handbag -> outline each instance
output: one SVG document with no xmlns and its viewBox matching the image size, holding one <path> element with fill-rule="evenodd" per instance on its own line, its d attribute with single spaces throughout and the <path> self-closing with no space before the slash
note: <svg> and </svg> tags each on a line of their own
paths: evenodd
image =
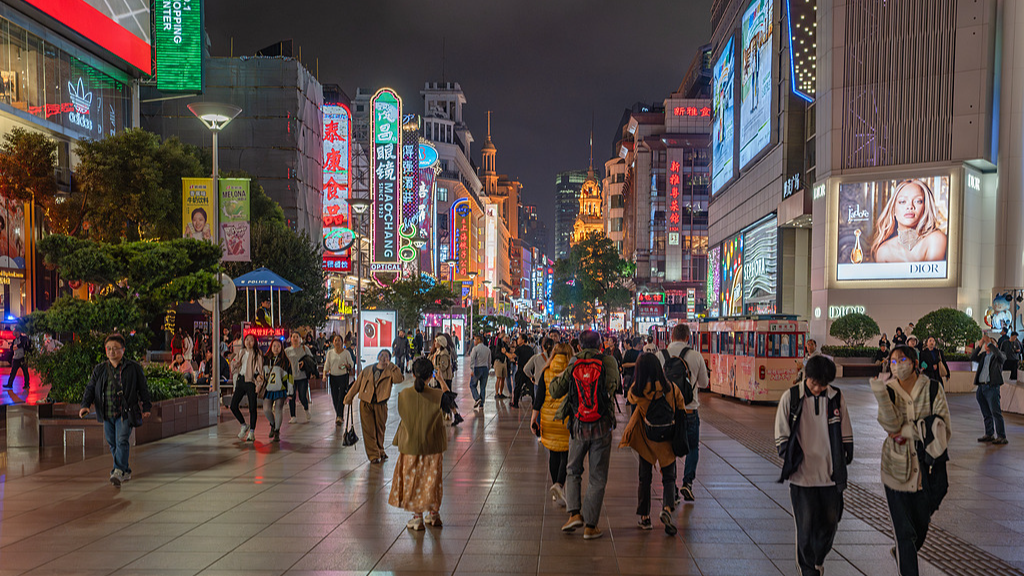
<svg viewBox="0 0 1024 576">
<path fill-rule="evenodd" d="M 353 408 L 351 403 L 346 406 L 347 416 L 347 429 L 344 434 L 342 444 L 344 447 L 355 445 L 359 439 L 354 430 L 353 413 Z"/>
<path fill-rule="evenodd" d="M 689 440 L 686 422 L 686 411 L 677 409 L 675 413 L 675 424 L 671 441 L 673 452 L 677 457 L 684 457 L 689 453 L 690 449 Z"/>
<path fill-rule="evenodd" d="M 940 361 L 938 367 L 938 372 L 941 378 L 945 379 L 949 377 L 949 372 L 945 364 Z"/>
</svg>

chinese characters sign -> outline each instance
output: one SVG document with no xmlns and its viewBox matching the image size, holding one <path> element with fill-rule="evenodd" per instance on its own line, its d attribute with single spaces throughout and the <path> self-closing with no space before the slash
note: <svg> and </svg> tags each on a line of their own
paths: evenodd
<svg viewBox="0 0 1024 576">
<path fill-rule="evenodd" d="M 220 239 L 223 250 L 223 261 L 247 262 L 251 260 L 250 252 L 250 179 L 220 178 L 218 182 L 220 197 Z"/>
<path fill-rule="evenodd" d="M 666 299 L 664 293 L 637 293 L 638 311 L 638 316 L 648 318 L 664 317 L 666 314 Z"/>
<path fill-rule="evenodd" d="M 183 237 L 204 241 L 213 241 L 212 231 L 217 225 L 217 215 L 214 204 L 213 178 L 182 178 L 183 192 L 182 202 L 183 214 Z"/>
<path fill-rule="evenodd" d="M 471 210 L 468 199 L 464 198 L 459 200 L 452 205 L 452 253 L 456 261 L 456 273 L 462 275 L 468 274 L 469 269 L 470 245 L 471 231 L 470 222 Z"/>
<path fill-rule="evenodd" d="M 400 155 L 401 133 L 401 100 L 395 92 L 388 88 L 381 88 L 371 100 L 371 190 L 373 197 L 373 240 L 372 270 L 377 271 L 400 271 L 398 261 L 399 239 L 398 233 L 401 222 L 401 205 L 402 167 Z"/>
<path fill-rule="evenodd" d="M 323 265 L 324 270 L 348 272 L 348 258 L 346 252 L 353 239 L 349 226 L 350 218 L 350 208 L 348 202 L 350 195 L 350 171 L 351 153 L 350 148 L 351 118 L 349 109 L 341 104 L 324 104 L 323 109 L 323 149 L 322 224 L 324 248 Z"/>
<path fill-rule="evenodd" d="M 674 116 L 695 117 L 711 117 L 711 108 L 705 106 L 701 107 L 689 106 L 680 106 L 672 108 Z"/>
<path fill-rule="evenodd" d="M 680 222 L 681 218 L 680 211 L 680 163 L 674 159 L 669 165 L 668 196 L 668 224 L 667 228 L 669 245 L 680 245 Z"/>
</svg>

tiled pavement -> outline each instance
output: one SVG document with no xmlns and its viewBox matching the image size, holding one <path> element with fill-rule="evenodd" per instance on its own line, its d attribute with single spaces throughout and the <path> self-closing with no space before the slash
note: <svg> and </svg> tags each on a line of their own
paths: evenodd
<svg viewBox="0 0 1024 576">
<path fill-rule="evenodd" d="M 466 422 L 454 431 L 445 462 L 444 528 L 411 534 L 403 527 L 409 515 L 386 504 L 393 463 L 369 465 L 360 446 L 343 448 L 325 395 L 315 395 L 314 422 L 284 426 L 281 445 L 266 444 L 266 422 L 260 421 L 256 445 L 238 445 L 234 422 L 133 449 L 134 479 L 118 491 L 105 483 L 110 457 L 50 452 L 40 459 L 2 454 L 0 469 L 0 576 L 19 574 L 192 576 L 205 575 L 494 574 L 685 574 L 758 576 L 796 573 L 787 486 L 777 484 L 778 467 L 761 449 L 770 437 L 774 409 L 702 395 L 702 442 L 696 501 L 678 510 L 679 535 L 666 537 L 655 518 L 654 532 L 636 529 L 636 457 L 628 450 L 615 450 L 601 524 L 606 537 L 590 542 L 559 532 L 566 514 L 548 499 L 547 455 L 529 431 L 527 414 L 489 400 L 482 415 L 465 410 Z M 923 574 L 999 574 L 998 569 L 1024 569 L 1024 418 L 1008 417 L 1010 445 L 1002 448 L 977 446 L 981 420 L 972 397 L 953 397 L 952 490 L 934 522 L 950 536 L 964 560 L 945 571 L 926 564 Z M 879 497 L 878 454 L 882 434 L 874 420 L 874 403 L 862 380 L 841 383 L 850 404 L 856 439 L 855 462 L 850 472 L 858 497 L 848 505 L 826 574 L 895 575 L 888 553 L 891 540 L 871 522 L 858 517 Z M 981 565 L 971 558 L 981 549 L 992 553 L 998 565 Z M 397 415 L 392 404 L 389 435 L 395 430 Z M 460 398 L 468 407 L 468 390 Z"/>
</svg>

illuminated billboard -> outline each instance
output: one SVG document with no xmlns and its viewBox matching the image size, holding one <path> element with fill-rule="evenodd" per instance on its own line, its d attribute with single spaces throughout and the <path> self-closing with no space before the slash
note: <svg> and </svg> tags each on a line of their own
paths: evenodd
<svg viewBox="0 0 1024 576">
<path fill-rule="evenodd" d="M 468 199 L 462 198 L 451 205 L 451 249 L 450 253 L 456 261 L 455 273 L 464 275 L 468 273 L 470 259 L 471 219 L 471 209 Z"/>
<path fill-rule="evenodd" d="M 339 103 L 325 103 L 322 108 L 323 141 L 322 196 L 322 224 L 324 251 L 323 256 L 323 270 L 346 273 L 351 270 L 350 260 L 347 252 L 354 239 L 350 226 L 351 213 L 348 202 L 350 198 L 350 179 L 351 157 L 350 141 L 351 133 L 351 115 L 348 107 Z"/>
<path fill-rule="evenodd" d="M 399 242 L 398 232 L 401 225 L 401 206 L 402 164 L 400 158 L 402 100 L 393 89 L 383 88 L 376 92 L 371 101 L 371 148 L 370 153 L 373 206 L 372 230 L 373 246 L 371 269 L 375 271 L 400 271 L 398 258 Z"/>
<path fill-rule="evenodd" d="M 202 91 L 202 45 L 203 36 L 201 0 L 156 0 L 155 7 L 153 40 L 157 85 L 158 89 L 164 91 Z"/>
<path fill-rule="evenodd" d="M 114 3 L 103 0 L 25 0 L 28 4 L 48 15 L 147 74 L 152 72 L 150 36 L 151 24 L 151 0 L 120 0 Z M 158 7 L 164 4 L 181 4 L 183 0 L 157 0 Z"/>
<path fill-rule="evenodd" d="M 737 316 L 742 315 L 743 309 L 742 301 L 743 297 L 743 255 L 744 247 L 742 234 L 739 234 L 724 242 L 722 248 L 722 283 L 721 290 L 722 316 Z"/>
<path fill-rule="evenodd" d="M 741 167 L 745 166 L 771 141 L 772 80 L 772 36 L 774 29 L 773 0 L 753 0 L 744 13 L 741 24 L 742 48 L 742 71 L 740 91 L 740 135 L 739 158 Z"/>
<path fill-rule="evenodd" d="M 837 211 L 837 280 L 877 280 L 944 279 L 948 277 L 950 192 L 950 176 L 840 184 Z"/>
<path fill-rule="evenodd" d="M 712 129 L 712 168 L 711 193 L 714 194 L 733 177 L 734 123 L 734 92 L 735 62 L 734 39 L 730 37 L 713 69 L 713 107 L 714 119 Z"/>
<path fill-rule="evenodd" d="M 713 318 L 719 316 L 721 309 L 721 278 L 722 280 L 721 259 L 722 247 L 719 245 L 709 250 L 707 258 L 707 284 L 706 288 L 707 302 L 706 310 L 708 316 Z"/>
<path fill-rule="evenodd" d="M 778 241 L 777 218 L 773 215 L 746 229 L 743 233 L 743 306 L 745 314 L 773 314 L 777 312 L 777 257 Z"/>
</svg>

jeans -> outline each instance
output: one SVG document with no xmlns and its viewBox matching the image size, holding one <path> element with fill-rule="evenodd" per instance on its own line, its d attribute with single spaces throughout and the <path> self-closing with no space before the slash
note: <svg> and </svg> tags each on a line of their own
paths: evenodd
<svg viewBox="0 0 1024 576">
<path fill-rule="evenodd" d="M 830 552 L 844 508 L 843 496 L 836 486 L 812 487 L 804 487 L 790 484 L 790 490 L 797 535 L 797 563 L 803 576 L 820 576 L 816 567 L 824 565 L 825 556 Z"/>
<path fill-rule="evenodd" d="M 395 357 L 395 363 L 399 368 L 401 373 L 404 375 L 406 371 L 407 359 L 406 355 L 402 354 L 396 354 Z"/>
<path fill-rule="evenodd" d="M 289 406 L 290 416 L 294 418 L 296 415 L 296 396 L 297 396 L 302 405 L 304 410 L 308 412 L 309 406 L 309 384 L 308 379 L 299 379 L 294 381 L 294 390 L 295 394 L 289 397 Z"/>
<path fill-rule="evenodd" d="M 26 361 L 23 359 L 13 359 L 11 362 L 11 366 L 9 378 L 6 387 L 11 388 L 16 377 L 16 374 L 19 369 L 23 372 L 23 390 L 28 390 L 30 386 L 30 379 Z"/>
<path fill-rule="evenodd" d="M 104 428 L 104 436 L 113 457 L 114 469 L 126 473 L 130 473 L 129 460 L 129 440 L 132 429 L 126 416 L 113 421 L 109 420 L 104 420 L 103 424 Z"/>
<path fill-rule="evenodd" d="M 337 418 L 344 418 L 344 405 L 343 400 L 349 389 L 349 383 L 350 377 L 347 373 L 343 375 L 327 375 L 329 388 Z"/>
<path fill-rule="evenodd" d="M 642 516 L 650 516 L 651 502 L 651 488 L 653 477 L 653 464 L 640 457 L 639 462 L 639 478 L 637 515 Z M 674 461 L 670 466 L 660 468 L 663 488 L 663 508 L 675 509 L 675 496 L 676 464 Z"/>
<path fill-rule="evenodd" d="M 900 576 L 919 576 L 917 553 L 924 544 L 931 517 L 931 504 L 926 491 L 908 492 L 901 492 L 885 487 L 885 492 L 896 539 L 897 563 Z"/>
<path fill-rule="evenodd" d="M 568 451 L 557 452 L 555 451 L 549 451 L 549 471 L 553 483 L 564 487 L 566 482 L 567 474 Z"/>
<path fill-rule="evenodd" d="M 696 410 L 691 414 L 685 414 L 685 421 L 687 428 L 689 451 L 685 457 L 682 481 L 684 485 L 692 485 L 695 475 L 699 458 L 699 439 L 700 421 L 698 412 Z"/>
<path fill-rule="evenodd" d="M 235 386 L 230 405 L 230 410 L 240 424 L 245 425 L 245 420 L 240 409 L 240 404 L 243 397 L 247 398 L 249 414 L 249 429 L 255 429 L 257 421 L 257 397 L 255 383 L 251 382 L 245 382 Z"/>
<path fill-rule="evenodd" d="M 976 396 L 982 413 L 985 432 L 989 437 L 994 435 L 999 438 L 1006 438 L 1003 415 L 1001 411 L 1000 386 L 983 384 L 976 387 Z"/>
<path fill-rule="evenodd" d="M 569 444 L 567 474 L 567 481 L 565 487 L 567 510 L 571 515 L 581 513 L 587 527 L 596 527 L 600 516 L 608 475 L 612 437 L 610 433 L 587 440 L 570 439 Z M 581 502 L 581 488 L 584 460 L 589 453 L 590 469 L 588 476 L 588 488 L 585 500 Z"/>
<path fill-rule="evenodd" d="M 489 368 L 486 366 L 479 366 L 474 368 L 473 369 L 473 376 L 470 384 L 470 388 L 474 401 L 485 400 L 485 390 L 489 372 Z"/>
</svg>

